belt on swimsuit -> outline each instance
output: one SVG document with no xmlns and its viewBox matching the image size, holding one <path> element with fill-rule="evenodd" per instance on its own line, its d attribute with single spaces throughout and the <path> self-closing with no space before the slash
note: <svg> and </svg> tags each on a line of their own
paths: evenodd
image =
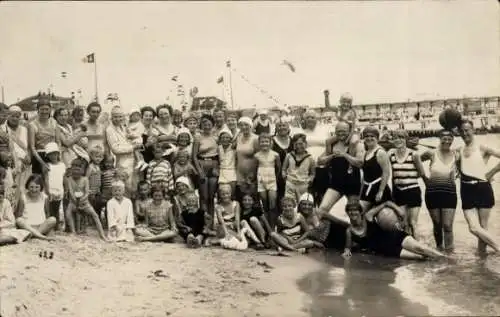
<svg viewBox="0 0 500 317">
<path fill-rule="evenodd" d="M 395 186 L 393 187 L 397 188 L 397 189 L 402 191 L 414 188 L 417 188 L 421 186 L 418 184 L 411 184 L 413 185 L 402 186 L 404 187 Z"/>
<path fill-rule="evenodd" d="M 207 161 L 218 160 L 218 155 L 213 156 L 205 157 L 200 156 L 196 157 L 200 160 Z"/>
<path fill-rule="evenodd" d="M 383 179 L 380 177 L 370 182 L 363 181 L 363 184 L 367 186 L 366 195 L 370 195 L 369 194 L 373 186 L 380 182 Z"/>
<path fill-rule="evenodd" d="M 469 184 L 473 185 L 481 183 L 488 183 L 488 181 L 482 180 L 473 180 L 467 181 L 461 180 L 461 182 L 465 184 Z"/>
</svg>

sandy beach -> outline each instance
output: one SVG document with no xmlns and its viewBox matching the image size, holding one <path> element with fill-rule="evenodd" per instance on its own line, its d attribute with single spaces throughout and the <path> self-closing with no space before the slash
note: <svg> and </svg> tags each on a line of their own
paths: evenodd
<svg viewBox="0 0 500 317">
<path fill-rule="evenodd" d="M 296 285 L 296 280 L 309 272 L 320 268 L 322 264 L 308 257 L 297 255 L 286 257 L 271 256 L 267 251 L 259 252 L 250 250 L 245 252 L 228 251 L 217 248 L 187 249 L 181 244 L 148 243 L 106 244 L 93 237 L 79 236 L 57 236 L 57 243 L 33 240 L 25 243 L 1 248 L 0 267 L 1 316 L 37 316 L 41 317 L 58 316 L 100 316 L 104 317 L 119 316 L 239 316 L 308 316 L 308 295 L 300 292 Z M 54 259 L 39 258 L 40 251 L 54 252 Z"/>
</svg>

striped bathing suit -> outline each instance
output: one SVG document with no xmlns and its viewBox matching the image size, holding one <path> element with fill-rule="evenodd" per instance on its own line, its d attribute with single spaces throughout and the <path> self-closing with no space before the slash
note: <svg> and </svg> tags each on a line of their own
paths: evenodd
<svg viewBox="0 0 500 317">
<path fill-rule="evenodd" d="M 449 163 L 445 163 L 437 150 L 433 155 L 430 165 L 430 175 L 425 194 L 425 201 L 428 209 L 456 209 L 457 197 L 455 181 L 456 173 L 456 158 L 454 157 Z"/>
<path fill-rule="evenodd" d="M 393 190 L 393 197 L 396 204 L 400 206 L 415 207 L 420 207 L 422 202 L 421 191 L 420 187 L 418 183 L 419 174 L 414 162 L 414 155 L 419 155 L 410 149 L 406 149 L 403 159 L 399 159 L 395 150 L 389 150 L 389 158 L 392 168 Z"/>
</svg>

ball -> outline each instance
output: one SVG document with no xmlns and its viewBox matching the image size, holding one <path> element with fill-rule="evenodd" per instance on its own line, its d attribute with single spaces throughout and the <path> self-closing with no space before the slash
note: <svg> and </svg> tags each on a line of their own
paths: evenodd
<svg viewBox="0 0 500 317">
<path fill-rule="evenodd" d="M 439 116 L 439 122 L 443 128 L 448 130 L 452 130 L 452 129 L 460 126 L 462 122 L 462 117 L 459 111 L 455 110 L 457 109 L 448 108 L 441 112 Z"/>
<path fill-rule="evenodd" d="M 399 230 L 403 227 L 402 226 L 398 217 L 396 213 L 393 209 L 389 208 L 384 208 L 376 215 L 376 220 L 380 227 L 385 230 L 390 231 L 394 231 Z"/>
</svg>

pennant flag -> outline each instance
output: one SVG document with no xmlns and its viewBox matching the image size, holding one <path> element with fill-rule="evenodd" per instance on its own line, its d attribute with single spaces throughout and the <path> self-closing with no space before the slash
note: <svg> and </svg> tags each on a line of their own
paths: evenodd
<svg viewBox="0 0 500 317">
<path fill-rule="evenodd" d="M 231 61 L 226 61 L 226 67 L 229 67 L 227 68 L 231 67 Z"/>
<path fill-rule="evenodd" d="M 61 72 L 61 76 L 62 78 L 66 78 L 67 76 L 67 72 Z"/>
<path fill-rule="evenodd" d="M 224 80 L 223 76 L 221 76 L 217 79 L 217 83 L 220 84 L 224 82 Z"/>
<path fill-rule="evenodd" d="M 293 64 L 286 60 L 283 60 L 282 65 L 284 65 L 288 67 L 292 72 L 295 72 L 295 66 Z"/>
<path fill-rule="evenodd" d="M 93 53 L 91 54 L 90 54 L 83 58 L 82 61 L 85 63 L 95 63 L 95 54 Z"/>
<path fill-rule="evenodd" d="M 294 74 L 295 72 L 295 66 L 293 66 L 293 64 L 288 61 L 286 59 L 282 61 L 284 62 L 280 64 L 287 66 Z"/>
<path fill-rule="evenodd" d="M 172 77 L 171 80 L 175 82 L 177 81 L 178 77 L 178 75 L 176 75 Z"/>
</svg>

